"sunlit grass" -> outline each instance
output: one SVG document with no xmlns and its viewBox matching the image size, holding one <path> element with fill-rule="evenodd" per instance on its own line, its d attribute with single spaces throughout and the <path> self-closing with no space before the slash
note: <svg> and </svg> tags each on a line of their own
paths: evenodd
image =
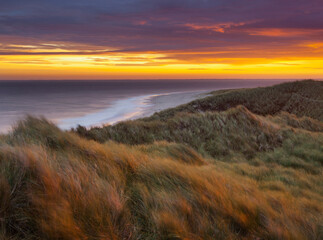
<svg viewBox="0 0 323 240">
<path fill-rule="evenodd" d="M 206 106 L 210 99 L 178 107 L 175 114 L 172 109 L 147 119 L 127 122 L 110 127 L 88 131 L 80 127 L 76 132 L 63 132 L 47 120 L 29 117 L 15 126 L 13 131 L 0 137 L 0 239 L 217 239 L 322 239 L 323 193 L 323 125 L 321 121 L 306 117 L 296 117 L 309 112 L 276 112 L 273 116 L 257 115 L 247 106 L 229 106 L 221 111 L 177 111 L 197 105 Z M 309 113 L 319 117 L 321 109 L 314 109 Z M 213 95 L 231 94 L 238 91 L 222 91 Z M 80 137 L 75 133 L 97 141 Z"/>
</svg>

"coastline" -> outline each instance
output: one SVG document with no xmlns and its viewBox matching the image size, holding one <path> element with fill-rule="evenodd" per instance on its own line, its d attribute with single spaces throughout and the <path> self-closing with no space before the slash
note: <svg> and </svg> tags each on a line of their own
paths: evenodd
<svg viewBox="0 0 323 240">
<path fill-rule="evenodd" d="M 58 122 L 58 125 L 61 129 L 66 130 L 77 127 L 79 124 L 87 128 L 104 126 L 108 125 L 112 125 L 118 123 L 122 121 L 133 120 L 145 117 L 149 117 L 155 113 L 166 109 L 175 107 L 189 102 L 202 97 L 205 97 L 210 90 L 202 90 L 204 91 L 184 92 L 173 92 L 169 93 L 148 95 L 144 95 L 123 99 L 118 100 L 110 107 L 94 113 L 87 114 L 83 116 L 69 118 L 63 119 Z"/>
<path fill-rule="evenodd" d="M 46 81 L 0 82 L 0 113 L 2 117 L 0 120 L 0 133 L 7 133 L 12 131 L 12 126 L 23 119 L 28 115 L 36 117 L 44 117 L 58 126 L 63 130 L 67 130 L 77 127 L 78 124 L 88 128 L 93 127 L 100 127 L 109 124 L 113 124 L 117 122 L 147 117 L 159 111 L 187 103 L 204 95 L 198 96 L 201 94 L 216 90 L 227 89 L 245 88 L 267 86 L 272 84 L 265 80 L 258 80 L 254 81 L 248 80 L 235 81 L 213 80 L 199 81 L 201 80 L 173 81 L 132 81 Z"/>
<path fill-rule="evenodd" d="M 141 114 L 132 119 L 136 119 L 141 118 L 148 117 L 152 115 L 157 112 L 168 109 L 169 108 L 173 108 L 190 102 L 196 99 L 206 97 L 211 90 L 202 90 L 204 91 L 184 92 L 175 92 L 164 94 L 160 94 L 153 96 L 148 99 L 149 103 L 149 107 L 144 110 Z"/>
</svg>

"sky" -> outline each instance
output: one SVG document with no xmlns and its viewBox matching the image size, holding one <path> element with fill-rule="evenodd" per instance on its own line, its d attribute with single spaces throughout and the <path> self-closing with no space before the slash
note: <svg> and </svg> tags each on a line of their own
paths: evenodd
<svg viewBox="0 0 323 240">
<path fill-rule="evenodd" d="M 238 78 L 301 79 L 307 78 L 323 79 L 323 0 L 317 0 L 27 0 L 0 0 L 0 79 L 8 80 L 15 79 L 182 79 Z"/>
</svg>

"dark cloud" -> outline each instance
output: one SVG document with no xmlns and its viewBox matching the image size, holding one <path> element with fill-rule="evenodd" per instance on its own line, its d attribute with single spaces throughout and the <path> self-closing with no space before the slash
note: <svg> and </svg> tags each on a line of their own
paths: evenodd
<svg viewBox="0 0 323 240">
<path fill-rule="evenodd" d="M 228 0 L 103 0 L 75 0 L 71 1 L 61 0 L 11 0 L 0 2 L 0 41 L 6 44 L 24 41 L 23 39 L 29 39 L 29 44 L 39 44 L 48 42 L 69 43 L 69 47 L 74 44 L 81 44 L 91 46 L 95 46 L 99 49 L 114 48 L 120 51 L 171 51 L 182 50 L 193 51 L 200 49 L 217 47 L 219 48 L 257 46 L 270 46 L 274 49 L 279 41 L 280 47 L 300 44 L 305 41 L 323 41 L 323 20 L 322 16 L 323 4 L 321 0 Z M 14 51 L 3 51 L 0 54 L 14 54 Z M 84 53 L 81 48 L 79 54 Z"/>
</svg>

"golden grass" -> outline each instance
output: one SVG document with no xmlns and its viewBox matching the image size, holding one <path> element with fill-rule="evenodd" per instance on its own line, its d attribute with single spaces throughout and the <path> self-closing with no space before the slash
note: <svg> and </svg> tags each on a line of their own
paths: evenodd
<svg viewBox="0 0 323 240">
<path fill-rule="evenodd" d="M 269 88 L 219 91 L 207 98 L 156 114 L 150 118 L 120 123 L 114 126 L 87 130 L 81 126 L 73 132 L 63 132 L 47 120 L 28 117 L 16 125 L 11 133 L 0 136 L 0 239 L 8 240 L 17 239 L 87 239 L 92 240 L 113 239 L 178 239 L 194 240 L 203 239 L 314 239 L 323 239 L 323 130 L 321 101 L 323 96 L 321 82 L 305 81 L 279 85 Z"/>
<path fill-rule="evenodd" d="M 0 145 L 0 182 L 1 202 L 0 209 L 1 229 L 0 238 L 6 239 L 193 239 L 319 239 L 322 220 L 323 183 L 322 164 L 322 133 L 290 128 L 284 141 L 272 151 L 258 151 L 252 159 L 239 153 L 239 148 L 231 161 L 227 162 L 222 159 L 204 158 L 189 147 L 181 144 L 162 142 L 149 145 L 127 146 L 109 141 L 103 144 L 81 138 L 72 133 L 63 132 L 45 120 L 39 120 L 30 117 L 18 125 L 12 133 L 2 138 Z M 240 110 L 245 117 L 244 109 L 237 109 L 224 114 L 235 114 Z M 279 131 L 281 125 L 272 124 L 273 132 Z M 263 118 L 255 115 L 251 119 Z M 270 124 L 271 120 L 261 125 Z"/>
</svg>

